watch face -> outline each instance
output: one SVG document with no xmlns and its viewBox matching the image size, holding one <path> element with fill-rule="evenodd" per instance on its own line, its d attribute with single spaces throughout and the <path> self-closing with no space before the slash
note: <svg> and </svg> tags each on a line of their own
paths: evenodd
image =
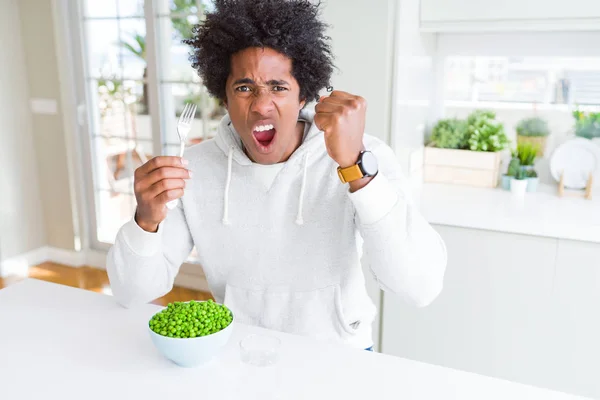
<svg viewBox="0 0 600 400">
<path fill-rule="evenodd" d="M 365 176 L 374 176 L 378 171 L 378 165 L 377 160 L 373 153 L 369 151 L 362 152 L 360 166 L 362 171 Z"/>
</svg>

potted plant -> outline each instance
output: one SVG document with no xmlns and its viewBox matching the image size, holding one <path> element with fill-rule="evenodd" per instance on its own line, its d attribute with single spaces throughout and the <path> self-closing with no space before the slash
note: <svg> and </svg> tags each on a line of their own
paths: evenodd
<svg viewBox="0 0 600 400">
<path fill-rule="evenodd" d="M 470 114 L 466 120 L 446 119 L 438 121 L 433 130 L 424 151 L 424 181 L 429 182 L 440 182 L 485 187 L 493 187 L 497 186 L 500 171 L 501 153 L 508 145 L 508 139 L 504 131 L 503 125 L 495 120 L 495 112 L 486 110 L 476 110 Z"/>
<path fill-rule="evenodd" d="M 505 190 L 510 190 L 510 183 L 513 177 L 515 177 L 517 173 L 521 166 L 516 150 L 512 152 L 512 156 L 508 166 L 507 173 L 502 176 L 502 188 Z"/>
<path fill-rule="evenodd" d="M 537 191 L 538 184 L 539 182 L 539 178 L 537 172 L 533 169 L 526 171 L 527 188 L 526 191 L 529 192 L 533 192 Z"/>
<path fill-rule="evenodd" d="M 526 179 L 528 183 L 527 191 L 532 192 L 537 190 L 538 181 L 538 177 L 537 173 L 534 168 L 535 161 L 538 153 L 539 149 L 538 145 L 527 142 L 525 143 L 517 144 L 517 155 L 520 164 L 520 168 L 525 171 Z"/>
<path fill-rule="evenodd" d="M 528 182 L 526 178 L 526 170 L 519 168 L 515 176 L 511 179 L 510 189 L 513 195 L 519 196 L 523 196 L 525 193 L 527 188 Z"/>
<path fill-rule="evenodd" d="M 578 110 L 573 111 L 573 116 L 575 119 L 575 132 L 576 136 L 586 138 L 595 141 L 600 141 L 600 112 L 590 112 L 586 113 Z"/>
<path fill-rule="evenodd" d="M 538 117 L 534 117 L 521 120 L 516 127 L 517 137 L 517 144 L 522 144 L 529 143 L 538 147 L 539 151 L 538 152 L 539 156 L 543 156 L 545 150 L 547 145 L 547 138 L 550 132 L 547 122 L 545 120 Z"/>
</svg>

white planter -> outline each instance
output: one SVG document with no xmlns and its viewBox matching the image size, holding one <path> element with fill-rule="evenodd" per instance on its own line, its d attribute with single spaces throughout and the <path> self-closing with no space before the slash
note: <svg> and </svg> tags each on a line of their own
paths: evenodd
<svg viewBox="0 0 600 400">
<path fill-rule="evenodd" d="M 446 183 L 482 187 L 496 187 L 498 183 L 502 152 L 481 152 L 465 150 L 444 149 L 429 147 L 425 147 L 424 152 L 424 182 Z"/>
<path fill-rule="evenodd" d="M 510 189 L 513 195 L 518 196 L 524 196 L 526 192 L 528 184 L 528 180 L 526 179 L 519 180 L 513 178 L 510 185 Z"/>
</svg>

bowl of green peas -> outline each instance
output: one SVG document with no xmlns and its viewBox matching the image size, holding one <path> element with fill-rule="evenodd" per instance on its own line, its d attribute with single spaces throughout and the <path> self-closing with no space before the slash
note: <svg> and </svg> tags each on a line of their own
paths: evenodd
<svg viewBox="0 0 600 400">
<path fill-rule="evenodd" d="M 227 343 L 231 335 L 234 317 L 232 312 L 225 305 L 216 303 L 212 300 L 204 301 L 192 301 L 186 302 L 179 302 L 171 303 L 165 308 L 152 316 L 148 324 L 151 339 L 161 354 L 176 364 L 185 367 L 194 367 L 206 363 L 219 353 Z"/>
</svg>

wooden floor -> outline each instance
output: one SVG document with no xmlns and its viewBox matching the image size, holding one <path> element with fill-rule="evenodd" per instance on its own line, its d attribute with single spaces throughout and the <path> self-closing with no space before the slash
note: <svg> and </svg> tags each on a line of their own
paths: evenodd
<svg viewBox="0 0 600 400">
<path fill-rule="evenodd" d="M 84 289 L 100 293 L 111 294 L 109 281 L 106 271 L 86 266 L 77 268 L 70 267 L 53 263 L 44 263 L 28 269 L 28 277 Z M 171 302 L 179 301 L 200 300 L 206 300 L 212 298 L 210 293 L 193 290 L 180 287 L 174 287 L 173 290 L 166 295 L 152 302 L 159 305 L 166 305 Z M 0 278 L 0 289 L 25 278 L 21 276 L 8 276 L 10 277 Z"/>
</svg>

